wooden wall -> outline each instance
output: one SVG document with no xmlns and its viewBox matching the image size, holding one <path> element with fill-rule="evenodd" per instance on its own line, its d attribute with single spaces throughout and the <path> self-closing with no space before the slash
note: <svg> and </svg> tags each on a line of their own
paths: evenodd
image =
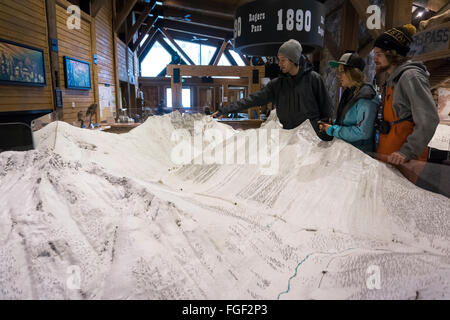
<svg viewBox="0 0 450 320">
<path fill-rule="evenodd" d="M 99 86 L 109 85 L 111 89 L 111 109 L 116 110 L 117 101 L 116 96 L 117 91 L 114 66 L 114 42 L 112 30 L 112 1 L 107 1 L 98 13 L 95 19 L 96 50 L 98 58 L 97 71 L 98 69 L 98 82 Z M 106 107 L 100 115 L 100 120 L 105 120 L 109 116 L 113 116 L 112 114 L 108 114 Z"/>
<path fill-rule="evenodd" d="M 93 53 L 91 49 L 91 29 L 90 20 L 82 16 L 80 29 L 69 29 L 66 24 L 68 16 L 66 9 L 68 2 L 62 2 L 58 1 L 56 9 L 58 41 L 59 47 L 59 59 L 61 75 L 61 87 L 63 94 L 63 105 L 64 121 L 73 124 L 77 119 L 77 114 L 80 110 L 84 113 L 91 104 L 95 103 L 94 92 L 95 88 L 92 57 Z M 91 63 L 91 90 L 82 90 L 66 89 L 64 74 L 64 66 L 63 57 L 68 56 Z"/>
<path fill-rule="evenodd" d="M 39 48 L 44 50 L 46 77 L 47 86 L 43 87 L 22 86 L 10 85 L 0 85 L 0 112 L 30 110 L 40 110 L 53 109 L 53 96 L 48 47 L 48 42 L 46 18 L 45 0 L 23 0 L 19 1 L 9 0 L 0 0 L 0 38 Z"/>
<path fill-rule="evenodd" d="M 59 86 L 62 91 L 63 109 L 62 107 L 63 120 L 72 124 L 76 123 L 78 111 L 85 112 L 92 103 L 97 103 L 100 107 L 100 90 L 104 99 L 106 92 L 111 92 L 106 104 L 110 106 L 108 116 L 112 117 L 118 103 L 119 82 L 117 78 L 120 73 L 123 81 L 129 81 L 127 73 L 129 69 L 137 85 L 138 71 L 138 65 L 136 53 L 130 54 L 130 61 L 126 62 L 126 46 L 119 40 L 113 30 L 113 0 L 104 1 L 103 5 L 95 18 L 81 11 L 81 29 L 69 29 L 67 25 L 68 14 L 67 7 L 72 4 L 66 0 L 56 0 L 56 28 L 58 43 Z M 50 67 L 49 42 L 46 12 L 46 0 L 0 0 L 0 38 L 9 40 L 43 49 L 45 54 L 46 74 L 47 85 L 43 87 L 0 85 L 0 111 L 54 110 L 53 95 Z M 66 89 L 64 74 L 64 55 L 90 62 L 91 66 L 91 90 L 80 90 Z M 107 120 L 98 113 L 98 121 Z M 93 54 L 97 54 L 97 64 L 94 64 Z M 119 58 L 124 61 L 118 63 Z"/>
<path fill-rule="evenodd" d="M 122 81 L 128 81 L 127 69 L 126 52 L 126 47 L 125 43 L 118 39 L 117 40 L 117 45 L 118 65 L 118 72 L 119 80 Z"/>
</svg>

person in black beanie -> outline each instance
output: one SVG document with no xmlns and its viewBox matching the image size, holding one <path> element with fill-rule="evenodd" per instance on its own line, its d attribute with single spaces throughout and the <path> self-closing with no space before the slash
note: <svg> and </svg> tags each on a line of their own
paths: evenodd
<svg viewBox="0 0 450 320">
<path fill-rule="evenodd" d="M 247 98 L 234 102 L 227 106 L 220 106 L 218 111 L 212 115 L 218 117 L 250 108 L 251 107 L 264 105 L 272 102 L 276 108 L 277 116 L 284 129 L 290 130 L 296 128 L 309 118 L 311 124 L 319 138 L 325 141 L 330 141 L 334 138 L 329 136 L 324 132 L 320 132 L 318 121 L 322 119 L 328 119 L 332 117 L 333 111 L 333 105 L 321 76 L 313 70 L 313 68 L 302 54 L 302 46 L 297 40 L 291 39 L 280 46 L 278 53 L 278 61 L 282 74 L 278 77 L 272 80 L 263 88 L 259 91 L 248 96 Z"/>
<path fill-rule="evenodd" d="M 402 173 L 414 171 L 416 179 L 421 170 L 417 167 L 407 170 L 410 160 L 426 161 L 428 157 L 428 151 L 427 146 L 432 138 L 439 123 L 439 118 L 430 88 L 429 79 L 430 75 L 422 62 L 412 62 L 407 57 L 416 28 L 409 24 L 401 27 L 390 29 L 377 38 L 374 45 L 374 58 L 377 74 L 386 72 L 388 77 L 383 87 L 383 101 L 378 113 L 378 137 L 377 158 L 388 163 L 398 166 Z M 415 184 L 414 178 L 409 179 Z"/>
</svg>

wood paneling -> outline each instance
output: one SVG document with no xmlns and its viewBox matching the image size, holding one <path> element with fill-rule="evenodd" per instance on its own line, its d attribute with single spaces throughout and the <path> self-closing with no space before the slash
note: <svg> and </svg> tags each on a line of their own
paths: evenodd
<svg viewBox="0 0 450 320">
<path fill-rule="evenodd" d="M 126 46 L 121 40 L 117 39 L 117 45 L 118 65 L 118 70 L 119 80 L 124 81 L 128 81 L 127 69 L 126 52 Z"/>
<path fill-rule="evenodd" d="M 44 55 L 47 85 L 44 87 L 37 87 L 9 85 L 0 85 L 0 112 L 11 111 L 38 110 L 53 109 L 53 102 L 49 56 L 45 4 L 44 0 L 26 0 L 20 1 L 4 0 L 0 0 L 0 38 L 39 48 L 44 50 Z"/>
<path fill-rule="evenodd" d="M 59 49 L 59 54 L 60 70 L 64 70 L 63 57 L 68 56 L 82 60 L 87 61 L 91 63 L 91 90 L 80 90 L 66 89 L 65 79 L 63 73 L 61 76 L 61 85 L 63 93 L 63 107 L 64 121 L 71 123 L 75 122 L 79 111 L 85 112 L 90 104 L 94 103 L 94 89 L 96 85 L 94 82 L 93 65 L 91 47 L 91 33 L 90 22 L 85 19 L 81 19 L 81 29 L 68 29 L 66 23 L 68 17 L 66 8 L 58 4 L 56 7 L 57 26 Z M 73 108 L 73 103 L 75 104 Z"/>
<path fill-rule="evenodd" d="M 129 82 L 134 84 L 136 83 L 134 77 L 134 66 L 133 51 L 132 53 L 131 49 L 127 48 L 128 52 L 128 75 L 127 80 L 128 78 Z"/>
<path fill-rule="evenodd" d="M 114 64 L 114 45 L 112 28 L 113 24 L 112 1 L 106 1 L 98 13 L 95 18 L 96 42 L 97 61 L 98 81 L 99 84 L 108 84 L 111 88 L 111 92 L 113 96 L 113 108 L 115 111 L 116 101 L 116 86 Z M 99 119 L 103 121 L 107 119 Z"/>
</svg>

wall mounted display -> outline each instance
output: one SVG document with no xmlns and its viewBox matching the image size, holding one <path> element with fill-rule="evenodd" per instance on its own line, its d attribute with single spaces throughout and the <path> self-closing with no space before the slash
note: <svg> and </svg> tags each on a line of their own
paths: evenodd
<svg viewBox="0 0 450 320">
<path fill-rule="evenodd" d="M 66 56 L 64 56 L 64 62 L 65 80 L 66 88 L 71 89 L 87 90 L 91 89 L 91 82 L 90 63 L 85 61 Z"/>
<path fill-rule="evenodd" d="M 45 62 L 43 49 L 37 48 L 7 40 L 0 39 L 0 84 L 24 85 L 29 86 L 46 86 Z"/>
</svg>

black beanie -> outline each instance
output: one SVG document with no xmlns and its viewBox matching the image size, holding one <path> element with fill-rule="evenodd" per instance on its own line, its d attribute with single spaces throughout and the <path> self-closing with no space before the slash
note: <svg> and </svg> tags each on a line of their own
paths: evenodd
<svg viewBox="0 0 450 320">
<path fill-rule="evenodd" d="M 384 50 L 396 50 L 397 53 L 403 56 L 407 56 L 408 52 L 410 51 L 410 47 L 412 40 L 413 35 L 416 33 L 416 29 L 412 24 L 408 24 L 401 27 L 397 27 L 389 30 L 385 32 L 380 36 L 376 40 L 374 46 Z"/>
</svg>

